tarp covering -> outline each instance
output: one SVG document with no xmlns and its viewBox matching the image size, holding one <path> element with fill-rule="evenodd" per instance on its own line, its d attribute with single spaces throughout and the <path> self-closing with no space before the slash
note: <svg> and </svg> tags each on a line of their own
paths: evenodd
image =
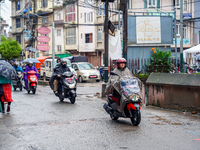
<svg viewBox="0 0 200 150">
<path fill-rule="evenodd" d="M 27 51 L 38 52 L 38 50 L 32 47 L 27 47 L 23 50 Z"/>
<path fill-rule="evenodd" d="M 184 50 L 183 53 L 183 58 L 186 58 L 186 54 L 189 53 L 196 53 L 194 54 L 199 53 L 200 53 L 200 44 L 198 45 L 197 45 L 188 49 Z"/>
</svg>

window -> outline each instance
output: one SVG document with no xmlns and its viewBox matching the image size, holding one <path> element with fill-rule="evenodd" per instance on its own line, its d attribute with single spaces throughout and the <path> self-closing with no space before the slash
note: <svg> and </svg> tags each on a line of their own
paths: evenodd
<svg viewBox="0 0 200 150">
<path fill-rule="evenodd" d="M 16 41 L 18 41 L 20 45 L 21 43 L 21 35 L 17 35 L 19 36 L 16 36 Z"/>
<path fill-rule="evenodd" d="M 61 46 L 62 45 L 57 45 L 57 51 L 60 52 L 62 51 Z"/>
<path fill-rule="evenodd" d="M 144 8 L 160 8 L 160 0 L 144 0 Z"/>
<path fill-rule="evenodd" d="M 85 43 L 92 43 L 93 41 L 92 33 L 90 34 L 85 34 Z"/>
<path fill-rule="evenodd" d="M 97 12 L 97 16 L 101 16 L 102 14 L 102 5 L 98 5 Z"/>
<path fill-rule="evenodd" d="M 188 0 L 184 0 L 183 3 L 183 10 L 186 11 L 188 10 Z"/>
<path fill-rule="evenodd" d="M 128 9 L 132 9 L 132 0 L 128 0 Z M 156 0 L 154 0 L 154 1 L 155 1 Z"/>
<path fill-rule="evenodd" d="M 17 11 L 20 10 L 20 0 L 16 1 L 16 9 Z"/>
<path fill-rule="evenodd" d="M 17 18 L 16 21 L 16 28 L 20 28 L 21 26 L 20 18 Z"/>
<path fill-rule="evenodd" d="M 93 22 L 93 13 L 91 12 L 89 13 L 85 13 L 84 17 L 85 15 L 85 23 L 89 23 Z"/>
<path fill-rule="evenodd" d="M 103 28 L 102 27 L 98 27 L 97 40 L 98 41 L 102 41 Z"/>
<path fill-rule="evenodd" d="M 65 11 L 66 14 L 65 19 L 66 22 L 72 22 L 76 21 L 76 16 L 75 9 L 75 5 L 73 4 L 71 5 L 67 5 Z"/>
<path fill-rule="evenodd" d="M 44 8 L 48 6 L 48 0 L 42 0 L 41 3 L 41 7 Z"/>
<path fill-rule="evenodd" d="M 57 36 L 61 36 L 61 29 L 57 29 Z"/>
<path fill-rule="evenodd" d="M 178 8 L 180 8 L 180 0 L 173 0 L 173 5 L 177 7 Z"/>
<path fill-rule="evenodd" d="M 66 45 L 75 45 L 76 43 L 76 28 L 67 28 L 66 31 Z"/>
<path fill-rule="evenodd" d="M 187 27 L 184 23 L 183 28 L 183 38 L 186 39 L 187 39 Z"/>
<path fill-rule="evenodd" d="M 59 12 L 57 15 L 57 20 L 61 20 L 61 14 Z"/>
<path fill-rule="evenodd" d="M 42 24 L 48 24 L 48 17 L 43 17 L 42 20 Z"/>
</svg>

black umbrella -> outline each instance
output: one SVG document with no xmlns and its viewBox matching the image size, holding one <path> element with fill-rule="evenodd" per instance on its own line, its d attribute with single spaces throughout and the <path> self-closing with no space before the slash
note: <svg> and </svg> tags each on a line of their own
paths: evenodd
<svg viewBox="0 0 200 150">
<path fill-rule="evenodd" d="M 0 63 L 0 75 L 10 80 L 12 80 L 16 79 L 17 75 L 15 70 L 12 65 L 5 61 L 1 60 Z"/>
</svg>

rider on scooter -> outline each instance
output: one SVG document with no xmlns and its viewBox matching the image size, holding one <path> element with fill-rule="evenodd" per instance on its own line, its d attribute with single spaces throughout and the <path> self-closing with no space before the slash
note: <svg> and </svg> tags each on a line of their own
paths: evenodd
<svg viewBox="0 0 200 150">
<path fill-rule="evenodd" d="M 60 79 L 60 78 L 63 73 L 69 71 L 67 72 L 71 72 L 67 65 L 67 60 L 64 58 L 63 58 L 60 63 L 59 65 L 58 63 L 54 69 L 54 72 L 51 79 L 50 80 L 50 86 L 53 87 L 54 92 L 56 96 L 57 94 L 58 96 L 58 86 Z M 52 85 L 53 82 L 53 86 Z"/>
<path fill-rule="evenodd" d="M 114 72 L 120 76 L 121 77 L 128 76 L 132 77 L 133 76 L 132 72 L 128 69 L 126 65 L 127 63 L 126 59 L 124 58 L 119 58 L 117 61 L 117 68 L 116 68 L 112 71 Z M 106 95 L 113 93 L 111 94 L 118 99 L 119 99 L 118 105 L 119 103 L 118 111 L 122 111 L 120 109 L 120 101 L 121 97 L 119 92 L 114 89 L 113 89 L 111 81 L 113 77 L 114 79 L 116 76 L 114 77 L 111 76 L 109 79 L 108 83 L 105 90 Z M 138 79 L 140 82 L 139 81 L 140 85 L 142 84 L 140 80 Z"/>
<path fill-rule="evenodd" d="M 20 67 L 18 62 L 15 62 L 13 66 L 17 73 L 18 72 L 23 72 L 23 69 Z"/>
<path fill-rule="evenodd" d="M 24 75 L 24 80 L 26 89 L 28 89 L 28 72 L 31 71 L 31 70 L 36 72 L 37 74 L 36 75 L 38 80 L 39 76 L 39 73 L 37 69 L 33 66 L 33 62 L 31 61 L 30 60 L 25 68 Z"/>
</svg>

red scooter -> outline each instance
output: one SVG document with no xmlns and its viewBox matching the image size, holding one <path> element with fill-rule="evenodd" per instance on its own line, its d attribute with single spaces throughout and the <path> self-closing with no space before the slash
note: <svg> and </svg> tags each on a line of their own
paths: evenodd
<svg viewBox="0 0 200 150">
<path fill-rule="evenodd" d="M 37 81 L 38 83 L 37 78 L 36 74 L 37 74 L 35 71 L 28 71 L 28 87 L 27 91 L 29 95 L 30 92 L 31 90 L 34 95 L 36 93 Z"/>
</svg>

